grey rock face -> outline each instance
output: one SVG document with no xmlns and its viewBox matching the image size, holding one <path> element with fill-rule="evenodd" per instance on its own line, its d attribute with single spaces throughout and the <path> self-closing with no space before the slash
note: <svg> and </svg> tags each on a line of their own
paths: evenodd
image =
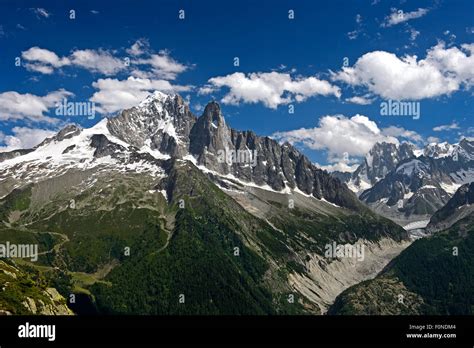
<svg viewBox="0 0 474 348">
<path fill-rule="evenodd" d="M 0 152 L 0 162 L 10 159 L 20 156 L 24 155 L 32 151 L 34 151 L 34 149 L 17 149 L 19 150 L 15 150 L 7 152 Z"/>
<path fill-rule="evenodd" d="M 443 209 L 444 210 L 448 209 L 453 210 L 461 206 L 465 205 L 469 205 L 474 203 L 474 182 L 471 182 L 460 187 L 453 196 Z"/>
<path fill-rule="evenodd" d="M 91 147 L 95 148 L 94 157 L 98 158 L 108 156 L 113 156 L 119 152 L 124 152 L 125 148 L 120 145 L 114 143 L 109 141 L 109 140 L 105 135 L 101 134 L 96 134 L 91 137 L 91 144 L 90 142 Z"/>
<path fill-rule="evenodd" d="M 56 141 L 61 141 L 65 139 L 69 139 L 77 135 L 81 132 L 81 128 L 75 125 L 68 125 L 56 134 L 52 139 Z"/>
<path fill-rule="evenodd" d="M 385 175 L 396 167 L 398 163 L 408 158 L 414 157 L 414 146 L 407 143 L 403 143 L 399 145 L 391 143 L 384 143 L 376 143 L 369 153 L 370 157 L 366 157 L 365 164 L 361 169 L 362 172 L 365 172 L 371 183 L 374 184 L 386 176 Z M 371 159 L 369 164 L 367 158 Z"/>
<path fill-rule="evenodd" d="M 218 155 L 218 151 L 226 151 L 226 149 L 232 149 L 233 145 L 231 141 L 231 131 L 226 124 L 221 112 L 219 105 L 215 102 L 211 102 L 206 106 L 202 116 L 196 122 L 190 132 L 190 153 L 197 159 L 198 163 L 205 166 L 210 169 L 226 175 L 230 172 L 227 164 L 223 161 L 219 160 Z"/>
<path fill-rule="evenodd" d="M 416 155 L 414 145 L 407 143 L 398 145 L 386 143 L 375 144 L 356 171 L 351 173 L 334 172 L 330 174 L 348 184 L 351 189 L 358 193 L 360 199 L 366 203 L 379 213 L 391 218 L 399 217 L 403 220 L 410 219 L 418 215 L 426 217 L 434 213 L 445 204 L 460 185 L 474 180 L 474 142 L 464 138 L 459 144 L 437 143 L 429 144 Z"/>
<path fill-rule="evenodd" d="M 41 146 L 58 143 L 62 154 L 69 156 L 81 155 L 82 139 L 87 139 L 87 145 L 94 148 L 92 162 L 97 158 L 111 156 L 119 164 L 134 163 L 142 160 L 166 165 L 166 161 L 189 160 L 198 166 L 205 166 L 205 172 L 210 172 L 222 182 L 226 180 L 239 180 L 248 185 L 256 185 L 290 194 L 293 189 L 353 210 L 366 209 L 349 189 L 337 179 L 313 165 L 310 160 L 288 143 L 281 145 L 271 138 L 257 136 L 253 131 L 242 131 L 231 129 L 226 123 L 218 103 L 212 102 L 207 105 L 201 117 L 194 116 L 179 95 L 167 95 L 156 91 L 137 106 L 121 112 L 116 117 L 107 119 L 107 131 L 100 127 L 92 133 L 75 126 L 68 126 L 53 137 L 46 139 Z M 77 142 L 72 141 L 65 146 L 59 142 L 77 136 Z M 77 163 L 84 163 L 85 158 L 79 158 Z M 60 159 L 56 159 L 59 166 L 63 165 Z M 14 156 L 17 154 L 6 154 L 2 157 Z M 84 155 L 91 149 L 84 149 Z M 41 162 L 37 165 L 44 169 Z"/>
<path fill-rule="evenodd" d="M 344 183 L 348 183 L 351 179 L 353 176 L 353 172 L 348 172 L 335 171 L 331 172 L 331 174 L 332 176 L 338 179 L 342 182 Z"/>
<path fill-rule="evenodd" d="M 251 131 L 239 131 L 231 129 L 227 126 L 217 103 L 211 102 L 207 106 L 203 114 L 194 125 L 190 135 L 190 153 L 195 156 L 199 164 L 221 174 L 231 174 L 235 177 L 244 181 L 251 181 L 258 185 L 267 185 L 278 192 L 288 187 L 292 189 L 298 189 L 307 194 L 315 196 L 319 199 L 323 198 L 336 204 L 353 209 L 361 208 L 356 197 L 337 179 L 333 178 L 326 172 L 319 169 L 311 163 L 309 159 L 288 143 L 281 145 L 274 140 L 267 137 L 260 137 Z M 237 157 L 236 161 L 222 161 L 222 155 L 230 152 Z"/>
<path fill-rule="evenodd" d="M 419 215 L 432 214 L 449 200 L 449 194 L 443 190 L 438 181 L 434 179 L 431 173 L 429 158 L 422 157 L 418 159 L 410 159 L 402 162 L 398 168 L 392 171 L 382 180 L 377 183 L 370 189 L 362 193 L 359 198 L 367 203 L 374 203 L 381 200 L 385 200 L 385 204 L 389 206 L 396 206 L 400 214 L 408 215 L 415 214 Z"/>
<path fill-rule="evenodd" d="M 81 128 L 75 125 L 68 125 L 62 129 L 55 135 L 44 140 L 38 145 L 34 147 L 34 149 L 48 144 L 52 142 L 59 142 L 66 139 L 69 139 L 77 135 L 81 132 Z"/>
</svg>

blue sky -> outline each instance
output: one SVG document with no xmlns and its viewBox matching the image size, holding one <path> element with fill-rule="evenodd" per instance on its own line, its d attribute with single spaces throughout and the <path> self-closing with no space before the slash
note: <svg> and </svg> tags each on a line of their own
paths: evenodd
<svg viewBox="0 0 474 348">
<path fill-rule="evenodd" d="M 105 116 L 132 105 L 154 89 L 177 92 L 189 100 L 191 109 L 199 116 L 205 103 L 213 99 L 219 101 L 228 124 L 237 129 L 252 129 L 258 134 L 292 142 L 313 160 L 329 169 L 349 169 L 368 151 L 375 141 L 410 141 L 420 146 L 429 141 L 457 142 L 463 136 L 473 136 L 474 45 L 474 2 L 469 0 L 433 1 L 354 1 L 141 1 L 81 1 L 57 2 L 50 1 L 1 1 L 0 6 L 0 144 L 3 151 L 33 145 L 71 121 L 87 128 Z M 83 116 L 68 117 L 55 115 L 55 103 L 63 99 L 94 102 L 99 114 L 91 120 Z M 419 103 L 421 117 L 381 115 L 381 103 L 389 100 Z M 179 18 L 179 10 L 184 10 L 184 19 Z M 234 64 L 236 56 L 240 66 Z"/>
</svg>

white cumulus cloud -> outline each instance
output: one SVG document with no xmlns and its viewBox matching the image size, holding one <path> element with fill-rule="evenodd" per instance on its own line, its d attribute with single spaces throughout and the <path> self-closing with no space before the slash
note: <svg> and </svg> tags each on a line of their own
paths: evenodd
<svg viewBox="0 0 474 348">
<path fill-rule="evenodd" d="M 114 74 L 126 68 L 125 62 L 118 58 L 113 56 L 110 52 L 101 49 L 95 50 L 90 49 L 80 50 L 74 50 L 69 57 L 60 57 L 54 52 L 38 47 L 34 47 L 22 52 L 22 58 L 28 62 L 24 66 L 29 70 L 39 72 L 45 74 L 50 74 L 54 72 L 54 69 L 60 68 L 66 66 L 75 66 L 83 68 L 93 72 L 98 72 L 107 75 Z"/>
<path fill-rule="evenodd" d="M 9 91 L 0 93 L 0 120 L 4 121 L 13 120 L 27 120 L 37 122 L 42 122 L 53 123 L 58 122 L 56 118 L 47 117 L 46 113 L 64 98 L 74 95 L 72 93 L 63 89 L 59 89 L 44 96 L 39 96 L 29 93 L 21 94 L 15 91 Z"/>
<path fill-rule="evenodd" d="M 125 80 L 121 80 L 109 78 L 105 79 L 99 79 L 92 84 L 97 90 L 89 100 L 97 104 L 96 110 L 102 113 L 112 113 L 117 111 L 135 106 L 141 101 L 146 98 L 147 95 L 156 90 L 164 92 L 179 92 L 188 91 L 193 87 L 187 86 L 172 85 L 169 81 L 163 80 L 157 80 L 130 76 Z"/>
<path fill-rule="evenodd" d="M 105 75 L 112 75 L 126 68 L 125 61 L 115 57 L 110 53 L 106 51 L 101 49 L 97 50 L 87 49 L 79 50 L 73 51 L 70 57 L 71 64 L 89 70 L 89 71 L 101 73 Z"/>
<path fill-rule="evenodd" d="M 25 61 L 25 66 L 28 70 L 38 72 L 44 74 L 52 74 L 55 70 L 66 66 L 82 68 L 92 72 L 110 76 L 126 71 L 135 77 L 144 78 L 173 80 L 181 73 L 187 70 L 190 66 L 180 63 L 170 56 L 169 52 L 164 49 L 155 54 L 150 48 L 148 40 L 143 38 L 138 40 L 129 48 L 125 50 L 131 57 L 119 57 L 115 55 L 117 51 L 111 51 L 100 48 L 96 49 L 77 49 L 72 51 L 69 55 L 61 57 L 53 51 L 35 46 L 30 48 L 22 53 L 22 57 Z"/>
<path fill-rule="evenodd" d="M 66 65 L 72 64 L 68 58 L 60 57 L 55 53 L 46 49 L 34 46 L 27 50 L 22 52 L 22 58 L 28 62 L 24 65 L 28 70 L 33 71 L 39 72 L 45 74 L 52 74 L 55 68 L 59 68 Z"/>
<path fill-rule="evenodd" d="M 355 97 L 346 98 L 345 100 L 350 103 L 361 105 L 367 105 L 372 104 L 373 100 L 365 96 L 353 96 Z"/>
<path fill-rule="evenodd" d="M 375 51 L 367 53 L 360 57 L 352 67 L 343 67 L 341 71 L 332 74 L 332 80 L 341 81 L 353 86 L 364 86 L 371 92 L 387 99 L 402 100 L 416 100 L 437 97 L 443 95 L 448 95 L 464 87 L 469 90 L 474 82 L 474 44 L 465 44 L 460 47 L 445 48 L 445 43 L 441 42 L 428 50 L 425 59 L 418 60 L 417 56 L 406 56 L 399 58 L 395 54 L 383 51 Z"/>
<path fill-rule="evenodd" d="M 53 136 L 56 132 L 50 130 L 37 128 L 19 127 L 15 127 L 11 130 L 13 135 L 6 135 L 0 132 L 0 143 L 4 143 L 4 146 L 0 146 L 0 152 L 6 152 L 18 149 L 28 149 L 33 147 L 37 145 L 42 142 L 45 138 Z"/>
<path fill-rule="evenodd" d="M 205 94 L 221 88 L 227 87 L 229 91 L 222 99 L 222 103 L 236 105 L 241 102 L 248 103 L 262 103 L 266 106 L 273 109 L 277 108 L 280 104 L 287 104 L 293 101 L 300 102 L 317 95 L 333 95 L 339 98 L 341 94 L 339 87 L 335 86 L 324 80 L 321 80 L 315 77 L 302 77 L 292 78 L 290 74 L 277 72 L 267 73 L 253 73 L 246 75 L 244 73 L 238 72 L 229 75 L 214 77 L 208 80 L 209 84 L 203 87 L 199 92 Z"/>
<path fill-rule="evenodd" d="M 147 65 L 151 71 L 147 72 L 149 77 L 161 78 L 170 80 L 174 80 L 178 74 L 183 72 L 188 69 L 188 66 L 178 62 L 171 57 L 167 51 L 163 50 L 156 54 L 152 54 L 148 57 L 135 60 L 131 63 L 138 65 Z"/>
<path fill-rule="evenodd" d="M 274 133 L 272 137 L 281 142 L 288 142 L 292 144 L 302 145 L 314 150 L 326 150 L 328 155 L 328 160 L 333 168 L 344 169 L 347 171 L 352 168 L 351 164 L 355 157 L 362 157 L 368 153 L 375 143 L 379 142 L 400 143 L 399 139 L 412 140 L 416 142 L 421 141 L 422 137 L 414 131 L 405 130 L 404 128 L 392 126 L 387 128 L 380 129 L 374 121 L 370 120 L 367 116 L 357 114 L 349 118 L 342 115 L 328 115 L 320 118 L 318 126 L 313 128 L 302 128 L 294 130 Z"/>
</svg>

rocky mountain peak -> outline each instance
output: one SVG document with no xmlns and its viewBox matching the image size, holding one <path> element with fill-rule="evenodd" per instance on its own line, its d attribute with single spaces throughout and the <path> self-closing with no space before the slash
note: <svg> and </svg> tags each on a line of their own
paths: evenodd
<svg viewBox="0 0 474 348">
<path fill-rule="evenodd" d="M 339 175 L 338 177 L 345 180 L 349 187 L 355 192 L 359 194 L 363 191 L 370 188 L 382 179 L 402 161 L 414 157 L 414 152 L 415 148 L 413 144 L 405 143 L 399 144 L 384 142 L 376 143 L 365 157 L 363 162 L 359 166 L 350 176 L 346 175 L 346 176 Z"/>
<path fill-rule="evenodd" d="M 82 130 L 83 129 L 78 126 L 73 124 L 66 126 L 62 129 L 55 135 L 51 137 L 44 139 L 41 143 L 34 147 L 37 148 L 46 145 L 53 141 L 57 142 L 62 141 L 66 139 L 69 139 L 79 134 Z"/>
<path fill-rule="evenodd" d="M 398 147 L 400 158 L 405 159 L 413 157 L 415 153 L 416 148 L 415 145 L 411 144 L 412 143 L 402 142 Z"/>
<path fill-rule="evenodd" d="M 454 148 L 455 147 L 447 142 L 443 142 L 441 143 L 431 143 L 425 146 L 423 153 L 424 156 L 429 157 L 436 158 L 445 157 L 453 153 Z"/>
<path fill-rule="evenodd" d="M 201 117 L 198 118 L 191 131 L 190 136 L 190 153 L 197 158 L 199 163 L 219 172 L 228 173 L 228 164 L 217 157 L 220 151 L 226 151 L 234 148 L 231 137 L 231 130 L 227 126 L 218 103 L 213 101 L 207 104 Z"/>
<path fill-rule="evenodd" d="M 474 140 L 466 139 L 468 138 L 463 138 L 459 143 L 458 148 L 461 155 L 464 159 L 470 161 L 474 160 Z"/>
<path fill-rule="evenodd" d="M 461 205 L 470 204 L 474 203 L 474 182 L 470 182 L 472 183 L 465 184 L 460 187 L 453 197 L 454 199 L 458 199 L 458 203 Z"/>
<path fill-rule="evenodd" d="M 217 102 L 213 101 L 212 101 L 207 104 L 201 117 L 202 120 L 206 122 L 206 124 L 215 128 L 222 127 L 226 125 L 225 120 L 223 116 L 221 111 L 220 106 Z"/>
<path fill-rule="evenodd" d="M 151 104 L 155 103 L 159 103 L 163 104 L 165 103 L 167 99 L 175 99 L 173 98 L 177 95 L 170 95 L 159 91 L 155 91 L 149 95 L 142 101 L 140 102 L 138 106 L 139 108 L 143 108 L 148 106 Z"/>
<path fill-rule="evenodd" d="M 196 121 L 196 117 L 192 114 L 182 97 L 176 94 L 170 95 L 157 91 L 143 100 L 138 106 L 123 111 L 116 117 L 109 119 L 107 126 L 111 134 L 124 141 L 145 151 L 149 150 L 156 151 L 162 155 L 183 156 L 187 153 L 189 145 L 189 134 L 193 126 Z"/>
<path fill-rule="evenodd" d="M 386 164 L 392 168 L 392 164 L 397 163 L 402 160 L 413 157 L 415 148 L 413 144 L 405 143 L 398 144 L 392 143 L 383 142 L 381 143 L 376 143 L 366 156 L 366 160 L 371 167 L 377 166 L 381 164 Z"/>
<path fill-rule="evenodd" d="M 474 139 L 463 138 L 458 145 L 464 148 L 468 148 L 472 150 L 474 153 Z"/>
<path fill-rule="evenodd" d="M 60 141 L 71 138 L 76 135 L 80 133 L 82 129 L 81 127 L 74 125 L 67 125 L 67 126 L 60 130 L 54 138 L 55 140 Z"/>
<path fill-rule="evenodd" d="M 451 144 L 447 142 L 428 144 L 422 151 L 421 155 L 399 161 L 396 167 L 370 188 L 362 193 L 359 198 L 367 203 L 378 212 L 388 217 L 403 214 L 404 219 L 415 219 L 424 220 L 446 204 L 460 186 L 473 181 L 474 175 L 474 147 L 471 141 L 464 138 L 459 144 Z"/>
<path fill-rule="evenodd" d="M 349 209 L 358 210 L 363 208 L 355 196 L 338 180 L 318 168 L 292 145 L 287 143 L 282 145 L 270 138 L 258 136 L 251 131 L 241 131 L 230 128 L 226 123 L 219 104 L 215 101 L 209 102 L 200 118 L 194 116 L 181 96 L 156 92 L 146 97 L 138 106 L 121 111 L 116 117 L 104 119 L 92 128 L 82 130 L 75 126 L 68 126 L 54 137 L 49 139 L 49 143 L 31 158 L 41 159 L 46 156 L 53 158 L 58 166 L 71 163 L 72 158 L 77 159 L 78 167 L 85 161 L 85 157 L 90 156 L 90 163 L 104 163 L 111 157 L 110 165 L 119 165 L 133 163 L 135 158 L 154 165 L 170 158 L 190 161 L 218 180 L 234 180 L 249 186 L 258 186 L 264 189 L 289 194 L 294 190 Z M 21 152 L 2 157 L 4 160 L 21 156 Z M 95 161 L 101 157 L 105 160 Z M 43 171 L 48 176 L 49 171 Z"/>
</svg>

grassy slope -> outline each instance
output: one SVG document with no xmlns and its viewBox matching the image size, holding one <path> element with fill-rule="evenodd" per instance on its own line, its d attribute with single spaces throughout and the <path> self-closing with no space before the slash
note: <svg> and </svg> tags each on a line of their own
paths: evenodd
<svg viewBox="0 0 474 348">
<path fill-rule="evenodd" d="M 272 314 L 279 310 L 279 306 L 274 306 L 276 300 L 264 284 L 264 276 L 269 267 L 268 262 L 249 247 L 249 240 L 258 243 L 264 254 L 268 253 L 278 258 L 289 252 L 273 233 L 270 227 L 246 212 L 231 199 L 211 183 L 197 170 L 191 166 L 187 165 L 181 168 L 176 167 L 170 174 L 168 193 L 172 200 L 172 209 L 176 210 L 176 224 L 167 248 L 158 252 L 148 249 L 126 261 L 107 276 L 106 280 L 110 281 L 113 285 L 96 284 L 91 289 L 96 298 L 99 309 L 106 313 L 175 314 Z M 179 208 L 179 200 L 184 199 L 185 205 L 184 209 Z M 184 304 L 179 302 L 180 293 L 184 295 Z M 235 248 L 239 248 L 239 256 L 234 255 Z M 264 241 L 258 239 L 257 235 L 266 237 Z"/>
</svg>

